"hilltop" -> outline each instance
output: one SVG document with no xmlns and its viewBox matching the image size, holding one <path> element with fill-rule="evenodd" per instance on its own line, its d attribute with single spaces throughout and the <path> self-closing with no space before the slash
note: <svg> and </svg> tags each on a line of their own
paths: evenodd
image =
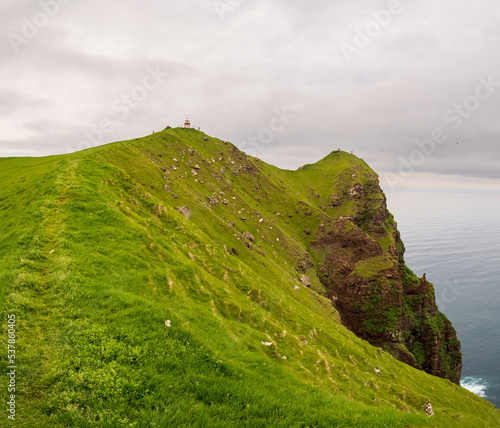
<svg viewBox="0 0 500 428">
<path fill-rule="evenodd" d="M 404 262 L 404 247 L 375 173 L 362 159 L 338 150 L 318 162 L 295 171 L 284 171 L 242 153 L 233 145 L 192 129 L 174 128 L 138 139 L 110 144 L 63 156 L 0 159 L 0 290 L 3 316 L 16 313 L 18 378 L 16 426 L 132 426 L 210 426 L 219 427 L 324 426 L 499 426 L 500 415 L 494 406 L 457 385 L 461 367 L 460 345 L 450 321 L 436 308 L 433 285 L 424 278 L 417 278 Z M 6 350 L 7 328 L 5 321 L 2 343 Z M 2 358 L 0 367 L 6 373 L 8 363 Z M 431 403 L 435 416 L 428 414 Z"/>
</svg>

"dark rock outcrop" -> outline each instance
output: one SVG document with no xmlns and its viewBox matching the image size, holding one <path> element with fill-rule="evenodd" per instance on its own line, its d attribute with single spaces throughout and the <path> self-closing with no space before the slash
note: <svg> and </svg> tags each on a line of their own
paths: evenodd
<svg viewBox="0 0 500 428">
<path fill-rule="evenodd" d="M 322 258 L 316 268 L 320 279 L 340 313 L 343 324 L 361 338 L 388 351 L 396 358 L 413 367 L 422 369 L 431 374 L 459 383 L 462 364 L 460 345 L 450 321 L 438 309 L 435 302 L 434 287 L 425 277 L 419 279 L 404 263 L 404 249 L 396 224 L 387 209 L 386 200 L 375 178 L 364 185 L 358 183 L 348 190 L 344 196 L 355 203 L 353 217 L 339 219 L 319 230 L 310 249 Z M 387 249 L 381 245 L 385 242 L 393 242 Z"/>
<path fill-rule="evenodd" d="M 243 235 L 245 238 L 252 242 L 254 242 L 255 239 L 253 235 L 248 232 L 244 232 Z"/>
</svg>

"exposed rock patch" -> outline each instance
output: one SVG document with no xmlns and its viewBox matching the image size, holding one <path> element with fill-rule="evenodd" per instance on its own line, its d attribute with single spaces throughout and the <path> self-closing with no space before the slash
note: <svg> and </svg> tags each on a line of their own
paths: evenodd
<svg viewBox="0 0 500 428">
<path fill-rule="evenodd" d="M 310 250 L 322 255 L 323 261 L 316 267 L 320 280 L 328 291 L 328 295 L 340 312 L 343 324 L 360 337 L 375 345 L 389 349 L 394 357 L 413 367 L 422 369 L 431 374 L 459 383 L 462 364 L 459 341 L 449 320 L 436 308 L 433 285 L 424 278 L 418 279 L 404 264 L 404 248 L 391 215 L 387 210 L 385 197 L 375 181 L 362 186 L 358 183 L 348 191 L 347 197 L 354 200 L 356 204 L 355 217 L 343 218 L 319 230 Z M 384 251 L 377 239 L 385 238 L 389 233 L 393 234 L 395 245 Z"/>
<path fill-rule="evenodd" d="M 175 209 L 178 211 L 188 219 L 190 219 L 192 215 L 191 210 L 186 206 L 182 206 L 184 207 L 176 207 Z"/>
<path fill-rule="evenodd" d="M 305 286 L 307 287 L 311 287 L 311 282 L 308 276 L 302 275 L 300 278 L 301 283 Z"/>
<path fill-rule="evenodd" d="M 252 242 L 254 242 L 254 238 L 255 239 L 253 235 L 248 232 L 244 232 L 243 235 L 245 238 Z"/>
</svg>

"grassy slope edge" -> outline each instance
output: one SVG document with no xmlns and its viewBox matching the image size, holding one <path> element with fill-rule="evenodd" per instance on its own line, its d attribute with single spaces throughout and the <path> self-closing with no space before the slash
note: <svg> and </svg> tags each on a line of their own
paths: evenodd
<svg viewBox="0 0 500 428">
<path fill-rule="evenodd" d="M 112 426 L 328 427 L 335 426 L 385 427 L 414 425 L 498 427 L 500 416 L 494 406 L 458 386 L 409 367 L 354 336 L 341 325 L 335 309 L 321 295 L 321 285 L 313 271 L 307 272 L 313 283 L 311 289 L 300 286 L 295 262 L 305 256 L 308 236 L 298 239 L 298 231 L 308 226 L 306 218 L 294 214 L 298 209 L 315 210 L 308 200 L 310 188 L 298 188 L 292 172 L 281 171 L 255 159 L 247 160 L 232 146 L 192 130 L 174 129 L 133 141 L 116 143 L 74 154 L 36 159 L 0 159 L 0 285 L 2 320 L 2 349 L 6 349 L 6 314 L 17 314 L 17 427 Z M 188 221 L 174 207 L 188 205 L 193 215 Z M 250 251 L 242 232 L 257 231 Z M 437 414 L 431 418 L 423 410 L 429 401 Z M 1 358 L 0 369 L 6 374 L 7 359 Z M 1 387 L 1 400 L 6 401 L 6 387 Z M 239 255 L 227 253 L 233 247 Z"/>
</svg>

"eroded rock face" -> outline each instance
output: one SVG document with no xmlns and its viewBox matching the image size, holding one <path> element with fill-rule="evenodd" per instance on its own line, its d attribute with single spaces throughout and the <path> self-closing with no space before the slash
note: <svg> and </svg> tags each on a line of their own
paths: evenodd
<svg viewBox="0 0 500 428">
<path fill-rule="evenodd" d="M 319 230 L 315 240 L 311 245 L 311 251 L 322 255 L 323 260 L 316 266 L 319 277 L 339 311 L 344 325 L 360 337 L 389 351 L 396 358 L 413 367 L 422 369 L 431 374 L 459 383 L 462 364 L 460 345 L 450 321 L 436 307 L 433 285 L 425 277 L 418 279 L 404 263 L 404 248 L 395 223 L 387 210 L 385 197 L 377 184 L 372 182 L 364 187 L 357 185 L 349 190 L 346 196 L 358 202 L 357 216 L 337 220 Z M 390 232 L 396 245 L 384 249 L 380 244 Z"/>
</svg>

